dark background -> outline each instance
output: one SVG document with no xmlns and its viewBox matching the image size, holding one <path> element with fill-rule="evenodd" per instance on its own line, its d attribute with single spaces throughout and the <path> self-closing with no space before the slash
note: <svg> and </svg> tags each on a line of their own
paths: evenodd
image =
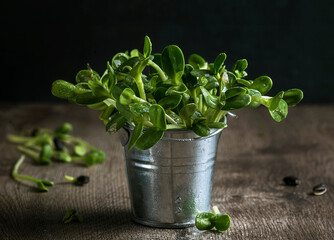
<svg viewBox="0 0 334 240">
<path fill-rule="evenodd" d="M 111 59 L 115 53 L 135 48 L 142 49 L 145 34 L 150 36 L 153 46 L 153 52 L 161 52 L 164 46 L 175 43 L 182 49 L 186 58 L 192 53 L 198 53 L 211 63 L 220 52 L 225 52 L 228 57 L 226 63 L 230 68 L 237 59 L 246 58 L 249 63 L 247 79 L 253 79 L 261 75 L 268 75 L 274 80 L 274 86 L 271 95 L 279 91 L 297 87 L 303 89 L 305 96 L 303 103 L 323 103 L 334 102 L 334 79 L 332 75 L 334 64 L 334 1 L 330 0 L 314 1 L 291 0 L 261 1 L 248 1 L 244 0 L 230 1 L 178 1 L 172 0 L 156 1 L 93 1 L 84 0 L 80 1 L 27 1 L 23 2 L 9 1 L 1 3 L 1 29 L 3 42 L 1 46 L 1 90 L 0 101 L 62 101 L 52 96 L 50 89 L 52 82 L 57 79 L 73 81 L 77 71 L 86 67 L 86 62 L 101 75 L 106 67 L 106 61 Z"/>
</svg>

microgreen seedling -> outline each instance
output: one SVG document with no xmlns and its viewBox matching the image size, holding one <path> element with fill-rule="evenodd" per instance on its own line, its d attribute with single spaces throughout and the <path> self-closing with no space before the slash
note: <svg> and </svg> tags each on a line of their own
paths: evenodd
<svg viewBox="0 0 334 240">
<path fill-rule="evenodd" d="M 82 221 L 83 223 L 83 218 L 79 215 L 78 214 L 76 210 L 72 209 L 72 210 L 67 211 L 64 216 L 62 220 L 63 223 L 66 224 L 71 222 L 75 222 L 76 221 L 81 223 Z"/>
<path fill-rule="evenodd" d="M 81 186 L 85 184 L 89 183 L 89 179 L 91 179 L 87 176 L 82 176 L 84 175 L 77 177 L 77 178 L 65 175 L 64 178 L 69 181 L 73 183 L 75 185 Z"/>
<path fill-rule="evenodd" d="M 42 165 L 49 164 L 54 160 L 65 162 L 80 161 L 84 163 L 88 166 L 91 166 L 95 164 L 104 162 L 105 158 L 105 154 L 87 142 L 79 138 L 69 135 L 73 129 L 71 123 L 65 123 L 60 126 L 53 130 L 53 129 L 42 128 L 38 129 L 38 133 L 33 136 L 15 135 L 11 134 L 6 137 L 12 143 L 18 144 L 18 150 L 35 160 L 35 162 Z M 108 104 L 111 103 L 107 101 Z"/>
<path fill-rule="evenodd" d="M 107 65 L 105 70 L 101 77 L 91 68 L 80 70 L 75 79 L 76 84 L 60 80 L 55 81 L 52 86 L 53 95 L 71 102 L 101 111 L 100 118 L 106 126 L 106 132 L 114 133 L 126 126 L 135 130 L 128 145 L 129 149 L 135 147 L 141 150 L 146 150 L 158 143 L 167 129 L 190 129 L 200 136 L 206 136 L 210 134 L 210 128 L 224 129 L 227 125 L 222 123 L 226 115 L 237 109 L 248 107 L 256 108 L 262 105 L 267 108 L 270 115 L 277 122 L 283 121 L 288 113 L 288 107 L 298 104 L 303 99 L 303 92 L 298 89 L 292 89 L 280 92 L 273 97 L 267 96 L 273 84 L 272 79 L 267 76 L 261 76 L 254 79 L 246 79 L 248 63 L 246 59 L 237 60 L 230 71 L 225 66 L 227 55 L 223 53 L 218 54 L 213 63 L 208 62 L 198 54 L 191 54 L 186 64 L 182 50 L 176 45 L 166 46 L 161 53 L 152 54 L 152 43 L 149 37 L 145 36 L 142 54 L 138 49 L 117 53 Z M 62 127 L 58 131 L 60 136 L 68 133 Z M 148 74 L 144 68 L 149 68 Z"/>
<path fill-rule="evenodd" d="M 226 214 L 221 214 L 217 206 L 213 206 L 214 213 L 206 212 L 204 212 L 198 213 L 195 219 L 195 226 L 200 230 L 210 230 L 214 228 L 214 226 L 217 230 L 222 231 L 226 231 L 230 226 L 230 217 Z"/>
<path fill-rule="evenodd" d="M 15 180 L 22 180 L 29 181 L 35 183 L 40 190 L 44 192 L 48 192 L 48 188 L 46 187 L 50 187 L 54 186 L 54 183 L 52 181 L 46 180 L 42 180 L 32 177 L 24 175 L 19 174 L 18 172 L 19 168 L 24 161 L 26 156 L 22 155 L 21 156 L 15 165 L 12 172 L 12 175 Z"/>
</svg>

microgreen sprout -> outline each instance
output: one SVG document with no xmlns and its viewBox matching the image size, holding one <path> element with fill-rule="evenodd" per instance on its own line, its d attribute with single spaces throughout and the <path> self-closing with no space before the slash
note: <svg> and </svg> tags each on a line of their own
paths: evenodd
<svg viewBox="0 0 334 240">
<path fill-rule="evenodd" d="M 60 126 L 53 130 L 53 129 L 42 128 L 33 131 L 39 133 L 33 135 L 35 136 L 15 135 L 11 134 L 6 137 L 12 143 L 18 144 L 18 150 L 32 158 L 39 164 L 50 164 L 54 160 L 65 162 L 80 161 L 84 163 L 88 166 L 91 166 L 95 164 L 104 162 L 105 158 L 105 154 L 87 142 L 79 138 L 69 135 L 73 128 L 70 123 L 65 123 Z"/>
<path fill-rule="evenodd" d="M 106 126 L 106 132 L 115 133 L 121 128 L 127 126 L 133 128 L 135 131 L 128 145 L 129 149 L 135 147 L 141 150 L 149 149 L 161 139 L 165 131 L 171 129 L 190 129 L 200 136 L 208 136 L 213 128 L 221 129 L 227 126 L 224 122 L 226 115 L 230 115 L 231 111 L 247 107 L 255 108 L 261 105 L 267 108 L 270 115 L 275 121 L 279 122 L 285 119 L 288 113 L 288 107 L 297 105 L 303 99 L 303 92 L 298 89 L 292 89 L 285 91 L 281 91 L 272 97 L 266 95 L 274 84 L 269 76 L 261 76 L 252 80 L 245 79 L 248 75 L 246 71 L 248 64 L 246 59 L 237 60 L 230 71 L 226 69 L 225 62 L 227 57 L 225 53 L 220 53 L 212 64 L 197 54 L 190 55 L 187 63 L 181 50 L 178 46 L 172 45 L 165 47 L 161 53 L 152 54 L 152 44 L 148 36 L 145 36 L 143 53 L 136 49 L 124 52 L 118 53 L 107 62 L 107 68 L 101 76 L 89 67 L 84 70 L 80 70 L 76 77 L 76 85 L 60 79 L 52 83 L 52 95 L 67 100 L 72 103 L 83 105 L 101 111 L 100 118 Z M 67 133 L 63 130 L 57 130 L 61 134 Z M 148 74 L 143 71 L 148 68 Z"/>
<path fill-rule="evenodd" d="M 62 220 L 63 223 L 65 224 L 76 221 L 81 223 L 82 221 L 83 223 L 83 218 L 79 215 L 78 214 L 76 210 L 72 209 L 72 210 L 67 211 L 64 216 Z"/>
<path fill-rule="evenodd" d="M 18 172 L 19 168 L 25 159 L 25 157 L 26 156 L 22 155 L 21 156 L 15 165 L 12 172 L 12 175 L 15 180 L 22 180 L 29 181 L 35 183 L 40 190 L 46 192 L 48 192 L 48 189 L 45 187 L 50 187 L 54 186 L 54 183 L 52 181 L 46 180 L 42 180 L 28 176 L 19 174 Z"/>
<path fill-rule="evenodd" d="M 226 214 L 221 214 L 217 206 L 213 206 L 213 209 L 214 213 L 206 212 L 204 212 L 198 213 L 195 219 L 195 226 L 200 230 L 210 230 L 215 227 L 217 230 L 222 231 L 226 231 L 230 226 L 230 217 Z"/>
<path fill-rule="evenodd" d="M 85 184 L 89 183 L 90 178 L 87 176 L 82 176 L 84 175 L 77 177 L 77 178 L 65 175 L 64 178 L 69 181 L 73 183 L 75 185 L 81 186 Z"/>
</svg>

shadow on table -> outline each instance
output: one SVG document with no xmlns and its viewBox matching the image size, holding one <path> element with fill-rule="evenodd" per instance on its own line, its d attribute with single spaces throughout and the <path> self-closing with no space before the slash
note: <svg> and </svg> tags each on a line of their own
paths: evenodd
<svg viewBox="0 0 334 240">
<path fill-rule="evenodd" d="M 0 239 L 72 239 L 93 239 L 97 238 L 97 234 L 105 236 L 112 235 L 112 231 L 124 229 L 124 230 L 138 226 L 138 225 L 131 220 L 131 214 L 130 209 L 117 209 L 99 208 L 95 210 L 89 210 L 86 212 L 77 209 L 79 214 L 83 217 L 83 223 L 73 222 L 66 224 L 62 224 L 62 219 L 65 214 L 66 210 L 60 209 L 46 209 L 42 207 L 39 210 L 36 206 L 26 207 L 23 209 L 12 209 L 11 214 L 10 215 L 8 209 L 3 209 L 0 205 Z M 79 236 L 86 236 L 82 238 L 79 238 Z"/>
</svg>

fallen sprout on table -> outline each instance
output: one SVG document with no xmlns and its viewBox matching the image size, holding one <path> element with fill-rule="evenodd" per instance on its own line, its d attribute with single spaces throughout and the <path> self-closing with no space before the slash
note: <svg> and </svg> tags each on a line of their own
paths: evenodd
<svg viewBox="0 0 334 240">
<path fill-rule="evenodd" d="M 76 178 L 71 176 L 65 175 L 64 178 L 68 181 L 72 182 L 74 185 L 81 186 L 85 184 L 89 183 L 90 178 L 87 176 L 80 176 Z"/>
<path fill-rule="evenodd" d="M 225 214 L 221 214 L 217 206 L 213 206 L 214 213 L 208 212 L 204 212 L 198 213 L 195 219 L 195 225 L 198 230 L 210 230 L 214 228 L 214 226 L 217 230 L 222 231 L 226 231 L 230 226 L 230 219 L 229 215 Z"/>
<path fill-rule="evenodd" d="M 7 136 L 9 142 L 20 145 L 17 148 L 19 151 L 35 160 L 36 163 L 44 165 L 52 163 L 52 161 L 75 162 L 83 163 L 88 166 L 90 166 L 104 162 L 106 157 L 104 152 L 97 149 L 82 139 L 71 136 L 70 133 L 72 130 L 72 125 L 68 123 L 65 123 L 55 129 L 34 129 L 28 137 L 27 134 L 15 135 L 11 134 Z"/>
<path fill-rule="evenodd" d="M 65 224 L 76 221 L 81 223 L 82 221 L 83 223 L 83 218 L 79 215 L 78 214 L 76 210 L 74 209 L 71 210 L 66 212 L 62 220 L 63 223 Z"/>
<path fill-rule="evenodd" d="M 35 183 L 40 190 L 46 192 L 48 192 L 48 188 L 46 188 L 47 186 L 50 187 L 54 186 L 54 183 L 51 181 L 47 180 L 43 180 L 28 176 L 19 174 L 18 172 L 19 168 L 25 159 L 25 157 L 26 156 L 22 155 L 21 156 L 15 165 L 12 172 L 12 177 L 16 180 L 22 180 L 29 181 Z"/>
</svg>

